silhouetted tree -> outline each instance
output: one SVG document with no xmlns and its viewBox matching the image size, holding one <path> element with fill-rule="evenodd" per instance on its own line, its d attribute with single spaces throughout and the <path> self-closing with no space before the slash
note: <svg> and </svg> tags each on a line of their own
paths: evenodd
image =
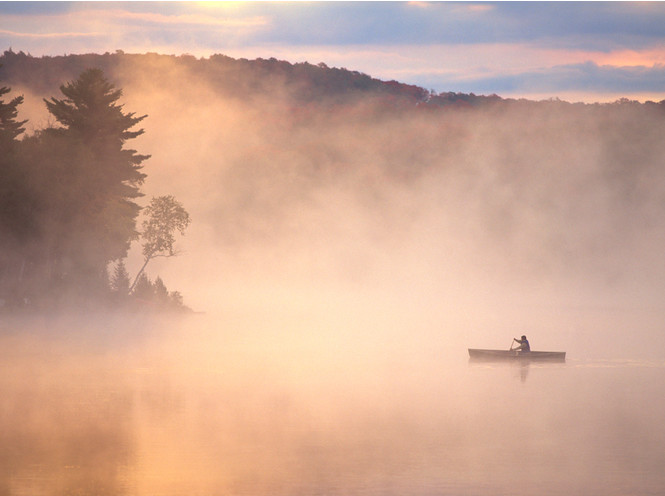
<svg viewBox="0 0 665 496">
<path fill-rule="evenodd" d="M 168 307 L 170 303 L 169 293 L 162 279 L 158 276 L 155 280 L 153 284 L 153 289 L 155 301 L 159 306 Z"/>
<path fill-rule="evenodd" d="M 141 163 L 149 156 L 137 154 L 135 150 L 124 148 L 125 142 L 142 134 L 144 130 L 130 131 L 146 116 L 136 117 L 134 113 L 124 113 L 121 105 L 116 104 L 123 93 L 106 80 L 101 69 L 90 69 L 83 72 L 77 80 L 60 87 L 65 98 L 44 100 L 48 110 L 55 118 L 60 127 L 51 127 L 38 134 L 37 155 L 44 166 L 43 177 L 50 178 L 49 190 L 43 191 L 52 214 L 43 219 L 44 230 L 50 234 L 49 260 L 51 264 L 49 271 L 55 278 L 79 287 L 100 286 L 109 261 L 126 257 L 131 241 L 137 238 L 136 221 L 140 208 L 133 200 L 141 196 L 139 188 L 146 176 L 141 171 Z"/>
<path fill-rule="evenodd" d="M 120 260 L 115 266 L 113 274 L 111 278 L 110 283 L 111 290 L 119 294 L 126 295 L 129 293 L 130 279 L 129 274 L 126 268 L 124 261 Z"/>
<path fill-rule="evenodd" d="M 19 144 L 17 138 L 24 130 L 23 126 L 27 121 L 17 121 L 18 107 L 23 101 L 23 96 L 18 96 L 6 102 L 2 97 L 11 91 L 9 87 L 2 86 L 0 90 L 0 298 L 12 300 L 19 299 L 25 270 L 26 260 L 22 247 L 28 237 L 31 224 L 30 209 L 32 198 L 27 186 L 26 172 L 21 165 L 17 151 Z"/>
<path fill-rule="evenodd" d="M 135 282 L 132 293 L 132 297 L 145 301 L 152 302 L 154 297 L 154 289 L 152 283 L 145 272 L 142 272 L 139 276 Z"/>
<path fill-rule="evenodd" d="M 170 300 L 172 304 L 173 307 L 178 308 L 185 308 L 184 303 L 183 297 L 179 291 L 173 291 L 169 293 Z"/>
<path fill-rule="evenodd" d="M 184 305 L 182 295 L 177 291 L 169 292 L 161 277 L 157 276 L 153 283 L 146 272 L 142 272 L 139 276 L 133 291 L 127 298 L 139 304 L 139 307 L 144 309 L 162 311 L 191 311 L 191 309 Z"/>
<path fill-rule="evenodd" d="M 171 195 L 152 198 L 148 206 L 144 209 L 147 219 L 143 221 L 141 237 L 143 244 L 142 252 L 144 257 L 144 263 L 139 271 L 131 288 L 131 292 L 142 274 L 149 261 L 157 257 L 172 257 L 178 254 L 175 249 L 175 230 L 183 235 L 190 222 L 189 214 L 179 202 Z"/>
<path fill-rule="evenodd" d="M 4 156 L 13 146 L 17 137 L 25 131 L 23 125 L 28 121 L 17 121 L 18 110 L 18 106 L 23 103 L 23 96 L 18 96 L 6 103 L 1 97 L 12 91 L 9 87 L 4 86 L 0 88 L 0 150 Z"/>
</svg>

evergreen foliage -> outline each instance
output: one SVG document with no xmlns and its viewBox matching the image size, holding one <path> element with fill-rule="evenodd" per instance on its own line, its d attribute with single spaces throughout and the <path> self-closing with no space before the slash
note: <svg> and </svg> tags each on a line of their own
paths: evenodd
<svg viewBox="0 0 665 496">
<path fill-rule="evenodd" d="M 154 298 L 155 294 L 152 281 L 149 278 L 145 272 L 144 272 L 139 275 L 132 294 L 136 299 L 142 300 L 147 302 L 151 302 Z"/>
<path fill-rule="evenodd" d="M 159 275 L 153 282 L 144 271 L 139 276 L 130 298 L 128 302 L 141 309 L 156 310 L 162 311 L 165 310 L 174 310 L 189 311 L 190 309 L 184 305 L 182 296 L 176 291 L 170 293 Z"/>
<path fill-rule="evenodd" d="M 66 304 L 87 305 L 92 301 L 103 302 L 110 293 L 126 296 L 130 293 L 128 273 L 124 264 L 131 242 L 137 239 L 136 220 L 142 208 L 134 201 L 142 196 L 140 188 L 147 176 L 141 171 L 143 162 L 150 157 L 125 147 L 127 141 L 142 135 L 144 129 L 134 129 L 145 117 L 125 112 L 119 102 L 122 92 L 109 82 L 100 69 L 85 69 L 76 80 L 60 86 L 63 99 L 53 98 L 43 100 L 56 123 L 19 141 L 17 137 L 23 132 L 25 121 L 17 121 L 18 107 L 24 100 L 18 96 L 7 102 L 0 99 L 0 301 L 19 306 L 28 304 L 34 308 L 51 308 Z M 152 282 L 142 279 L 143 291 L 153 294 Z M 114 259 L 117 263 L 110 281 L 106 269 Z M 11 91 L 3 85 L 0 89 L 0 98 Z M 160 278 L 159 292 L 169 294 Z"/>
<path fill-rule="evenodd" d="M 167 288 L 162 279 L 158 276 L 155 280 L 153 284 L 153 290 L 154 298 L 157 304 L 165 306 L 169 304 L 169 293 Z"/>
<path fill-rule="evenodd" d="M 31 177 L 42 178 L 42 183 L 36 185 L 38 195 L 42 200 L 41 233 L 45 252 L 39 263 L 47 263 L 43 270 L 54 275 L 51 281 L 64 290 L 70 291 L 76 288 L 85 292 L 102 284 L 107 265 L 112 260 L 126 257 L 131 241 L 137 238 L 135 222 L 141 208 L 133 200 L 141 196 L 139 188 L 146 176 L 140 170 L 142 161 L 148 158 L 124 147 L 125 141 L 141 134 L 143 130 L 129 131 L 144 118 L 123 113 L 122 106 L 115 104 L 122 93 L 106 80 L 101 70 L 91 69 L 82 73 L 78 79 L 60 87 L 66 98 L 45 100 L 47 108 L 61 126 L 46 128 L 30 140 L 33 150 L 32 164 L 41 164 Z"/>
<path fill-rule="evenodd" d="M 5 101 L 1 98 L 12 90 L 8 87 L 0 87 L 0 151 L 4 157 L 14 145 L 17 137 L 25 131 L 24 124 L 28 121 L 17 121 L 18 107 L 24 100 L 22 96 L 18 96 L 5 103 Z"/>
<path fill-rule="evenodd" d="M 18 108 L 23 102 L 23 96 L 17 96 L 6 102 L 3 97 L 12 91 L 10 87 L 2 86 L 0 90 L 0 286 L 3 280 L 9 288 L 0 296 L 4 301 L 15 302 L 23 301 L 24 296 L 21 286 L 26 266 L 25 256 L 21 252 L 28 240 L 33 223 L 30 213 L 34 202 L 33 196 L 29 190 L 26 172 L 21 163 L 21 157 L 18 151 L 20 144 L 17 138 L 25 131 L 23 126 L 27 121 L 17 121 Z"/>
<path fill-rule="evenodd" d="M 120 260 L 115 266 L 113 275 L 110 281 L 110 287 L 112 291 L 121 295 L 128 295 L 129 291 L 130 281 L 130 277 L 123 260 Z"/>
</svg>

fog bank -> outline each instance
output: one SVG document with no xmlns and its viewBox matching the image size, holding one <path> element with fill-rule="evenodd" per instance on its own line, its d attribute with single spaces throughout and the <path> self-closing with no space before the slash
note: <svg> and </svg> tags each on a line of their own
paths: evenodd
<svg viewBox="0 0 665 496">
<path fill-rule="evenodd" d="M 182 292 L 189 307 L 212 313 L 231 307 L 281 309 L 317 308 L 323 322 L 358 306 L 370 321 L 388 313 L 430 322 L 462 336 L 458 345 L 506 346 L 514 333 L 536 334 L 537 349 L 597 346 L 600 339 L 608 351 L 635 350 L 629 342 L 653 338 L 659 333 L 665 235 L 663 228 L 663 112 L 633 105 L 585 106 L 557 102 L 427 110 L 388 109 L 384 100 L 371 97 L 336 104 L 297 106 L 292 98 L 298 91 L 278 78 L 265 84 L 250 98 L 235 98 L 184 66 L 163 61 L 147 70 L 128 61 L 114 74 L 122 83 L 124 109 L 150 116 L 141 123 L 147 132 L 131 146 L 153 156 L 146 164 L 145 197 L 172 193 L 189 211 L 194 222 L 180 243 L 181 257 L 152 262 L 148 270 Z M 38 108 L 31 104 L 22 109 L 34 124 L 44 122 Z M 141 264 L 138 249 L 130 256 L 130 272 Z"/>
</svg>

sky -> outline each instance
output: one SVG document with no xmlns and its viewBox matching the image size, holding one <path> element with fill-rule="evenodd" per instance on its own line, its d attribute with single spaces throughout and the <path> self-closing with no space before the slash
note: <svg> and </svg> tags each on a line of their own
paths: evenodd
<svg viewBox="0 0 665 496">
<path fill-rule="evenodd" d="M 26 52 L 34 56 L 108 52 L 186 54 L 202 57 L 218 54 L 250 59 L 273 57 L 295 63 L 308 62 L 359 71 L 383 80 L 395 80 L 440 92 L 458 92 L 541 99 L 560 98 L 569 101 L 613 101 L 622 97 L 641 101 L 665 99 L 665 2 L 57 2 L 0 2 L 0 49 Z"/>
</svg>

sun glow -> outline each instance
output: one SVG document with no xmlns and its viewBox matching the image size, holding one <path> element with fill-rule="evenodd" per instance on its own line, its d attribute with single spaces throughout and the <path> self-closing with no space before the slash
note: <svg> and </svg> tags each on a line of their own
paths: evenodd
<svg viewBox="0 0 665 496">
<path fill-rule="evenodd" d="M 595 54 L 594 61 L 601 65 L 608 65 L 624 67 L 631 66 L 652 66 L 661 64 L 665 64 L 665 49 L 661 48 L 656 48 L 642 51 L 627 50 L 623 50 L 611 52 L 606 54 L 601 53 Z"/>
<path fill-rule="evenodd" d="M 267 20 L 264 16 L 244 17 L 237 18 L 227 17 L 223 17 L 205 14 L 192 14 L 170 15 L 155 13 L 132 13 L 124 11 L 116 11 L 112 14 L 116 17 L 134 21 L 139 21 L 157 24 L 168 25 L 187 25 L 208 26 L 231 27 L 252 27 L 267 25 Z"/>
</svg>

